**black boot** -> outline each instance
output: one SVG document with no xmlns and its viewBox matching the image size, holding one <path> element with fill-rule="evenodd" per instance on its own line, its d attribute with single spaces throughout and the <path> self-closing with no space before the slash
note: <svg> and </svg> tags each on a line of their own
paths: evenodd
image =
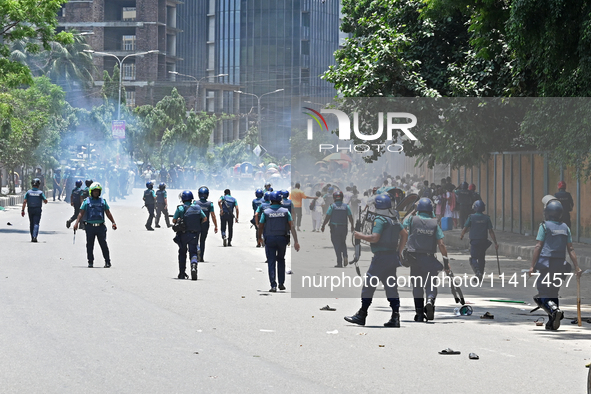
<svg viewBox="0 0 591 394">
<path fill-rule="evenodd" d="M 393 312 L 390 320 L 383 325 L 386 327 L 392 327 L 399 328 L 400 326 L 400 319 L 399 312 Z"/>
<path fill-rule="evenodd" d="M 356 324 L 363 326 L 365 325 L 367 315 L 367 311 L 360 309 L 356 314 L 352 316 L 347 316 L 343 318 L 348 322 Z"/>
<path fill-rule="evenodd" d="M 565 314 L 561 311 L 556 303 L 552 301 L 548 301 L 547 304 L 549 311 L 550 309 L 549 320 L 549 324 L 551 320 L 551 329 L 553 330 L 557 330 L 560 326 L 560 322 L 563 318 Z"/>
<path fill-rule="evenodd" d="M 197 263 L 192 263 L 191 266 L 191 279 L 195 281 L 197 280 Z"/>
<path fill-rule="evenodd" d="M 425 321 L 425 317 L 424 310 L 421 306 L 421 308 L 415 308 L 416 313 L 414 319 L 415 322 L 423 322 Z"/>
<path fill-rule="evenodd" d="M 425 310 L 425 317 L 427 321 L 432 320 L 434 319 L 435 306 L 434 308 L 435 299 L 433 298 L 428 298 L 424 308 Z"/>
</svg>

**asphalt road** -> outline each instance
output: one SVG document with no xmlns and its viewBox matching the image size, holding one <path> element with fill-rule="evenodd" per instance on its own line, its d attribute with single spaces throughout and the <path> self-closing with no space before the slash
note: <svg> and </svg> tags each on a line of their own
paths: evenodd
<svg viewBox="0 0 591 394">
<path fill-rule="evenodd" d="M 300 236 L 301 252 L 287 264 L 296 273 L 288 277 L 286 291 L 270 295 L 264 251 L 255 247 L 254 230 L 250 229 L 252 191 L 235 193 L 242 210 L 231 247 L 223 248 L 220 235 L 211 228 L 204 260 L 199 266 L 199 281 L 178 280 L 177 247 L 172 241 L 173 232 L 165 227 L 150 233 L 143 227 L 148 214 L 142 207 L 140 189 L 132 196 L 109 205 L 120 229 L 107 232 L 113 267 L 86 269 L 84 232 L 79 232 L 73 245 L 72 231 L 65 228 L 65 221 L 73 212 L 67 204 L 52 201 L 44 207 L 38 244 L 29 243 L 28 220 L 20 217 L 19 206 L 0 213 L 0 391 L 4 393 L 269 392 L 311 392 L 479 393 L 586 392 L 587 363 L 591 357 L 591 323 L 580 328 L 565 319 L 559 331 L 550 333 L 532 322 L 544 313 L 529 313 L 532 305 L 486 301 L 497 297 L 530 303 L 536 289 L 505 285 L 501 292 L 499 275 L 493 276 L 494 287 L 472 288 L 463 290 L 474 309 L 473 316 L 454 316 L 455 303 L 443 289 L 437 303 L 435 322 L 413 323 L 414 309 L 409 289 L 402 289 L 401 329 L 389 329 L 382 326 L 391 315 L 383 290 L 378 290 L 365 327 L 351 325 L 342 319 L 359 309 L 357 290 L 339 297 L 323 291 L 320 298 L 304 292 L 293 298 L 293 292 L 302 288 L 294 281 L 300 272 L 326 275 L 355 274 L 353 268 L 335 269 L 329 233 L 310 233 L 311 218 L 305 215 Z M 575 316 L 575 282 L 561 292 L 563 306 L 569 319 Z M 466 253 L 452 251 L 452 267 L 457 276 L 469 271 Z M 505 273 L 519 275 L 529 262 L 500 259 Z M 589 276 L 583 276 L 584 315 L 591 318 Z M 460 351 L 462 355 L 441 355 L 437 352 L 448 347 Z M 95 267 L 103 266 L 99 246 L 95 245 Z M 369 264 L 370 254 L 365 249 L 361 263 L 362 272 Z M 488 310 L 496 319 L 484 320 L 478 317 Z M 171 212 L 177 191 L 169 191 Z M 486 271 L 496 271 L 496 262 L 489 261 Z M 480 360 L 469 360 L 468 353 L 478 353 Z M 328 304 L 337 311 L 318 310 Z M 222 193 L 213 190 L 210 197 L 217 198 Z"/>
</svg>

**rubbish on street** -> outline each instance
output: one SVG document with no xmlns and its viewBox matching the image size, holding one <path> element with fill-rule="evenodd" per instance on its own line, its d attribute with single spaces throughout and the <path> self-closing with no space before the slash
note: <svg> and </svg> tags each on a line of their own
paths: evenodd
<svg viewBox="0 0 591 394">
<path fill-rule="evenodd" d="M 439 352 L 439 354 L 446 355 L 458 355 L 462 353 L 459 351 L 455 351 L 452 349 L 450 347 Z"/>
<path fill-rule="evenodd" d="M 490 312 L 487 312 L 480 317 L 482 319 L 494 319 L 494 315 L 490 314 Z"/>
<path fill-rule="evenodd" d="M 470 353 L 469 355 L 469 359 L 476 360 L 480 359 L 479 358 L 479 356 L 478 355 L 474 353 Z"/>
<path fill-rule="evenodd" d="M 321 310 L 332 311 L 336 311 L 336 309 L 335 308 L 331 308 L 329 305 L 327 305 L 319 309 Z"/>
</svg>

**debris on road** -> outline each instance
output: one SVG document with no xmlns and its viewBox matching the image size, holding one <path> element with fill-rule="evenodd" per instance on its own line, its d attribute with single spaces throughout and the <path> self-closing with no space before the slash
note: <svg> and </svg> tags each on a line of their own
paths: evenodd
<svg viewBox="0 0 591 394">
<path fill-rule="evenodd" d="M 336 311 L 336 308 L 332 308 L 328 305 L 325 306 L 319 309 L 321 310 L 332 311 Z"/>
<path fill-rule="evenodd" d="M 459 351 L 454 351 L 454 350 L 450 348 L 447 348 L 439 352 L 439 354 L 446 355 L 458 355 L 462 353 Z"/>
</svg>

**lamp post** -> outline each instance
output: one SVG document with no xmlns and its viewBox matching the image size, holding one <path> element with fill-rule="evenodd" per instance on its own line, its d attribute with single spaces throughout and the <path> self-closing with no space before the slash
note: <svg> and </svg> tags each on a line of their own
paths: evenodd
<svg viewBox="0 0 591 394">
<path fill-rule="evenodd" d="M 255 94 L 245 92 L 238 90 L 233 91 L 236 93 L 248 95 L 253 96 L 257 98 L 257 124 L 258 140 L 258 144 L 261 145 L 262 141 L 262 135 L 260 127 L 261 121 L 261 112 L 260 114 L 261 108 L 260 104 L 261 102 L 261 98 L 267 95 L 268 95 L 283 91 L 285 89 L 277 89 L 277 90 L 265 93 L 259 96 Z"/>
<path fill-rule="evenodd" d="M 124 62 L 127 58 L 136 56 L 140 56 L 152 53 L 158 53 L 158 50 L 152 50 L 144 52 L 135 53 L 127 55 L 121 59 L 117 55 L 110 53 L 102 52 L 91 50 L 84 50 L 84 52 L 93 54 L 94 55 L 105 56 L 109 56 L 113 57 L 118 60 L 120 73 L 119 78 L 118 101 L 118 111 L 117 120 L 120 120 L 121 101 L 122 79 L 123 70 L 122 67 Z"/>
<path fill-rule="evenodd" d="M 174 71 L 167 71 L 171 74 L 185 77 L 190 78 L 196 81 L 197 82 L 196 87 L 195 109 L 194 107 L 195 112 L 197 112 L 198 106 L 199 94 L 199 90 L 200 82 L 205 79 L 210 77 L 209 75 L 201 78 L 202 79 L 198 79 L 195 77 L 190 75 L 184 74 Z M 219 74 L 214 76 L 211 76 L 213 78 L 228 76 L 228 74 Z"/>
</svg>

